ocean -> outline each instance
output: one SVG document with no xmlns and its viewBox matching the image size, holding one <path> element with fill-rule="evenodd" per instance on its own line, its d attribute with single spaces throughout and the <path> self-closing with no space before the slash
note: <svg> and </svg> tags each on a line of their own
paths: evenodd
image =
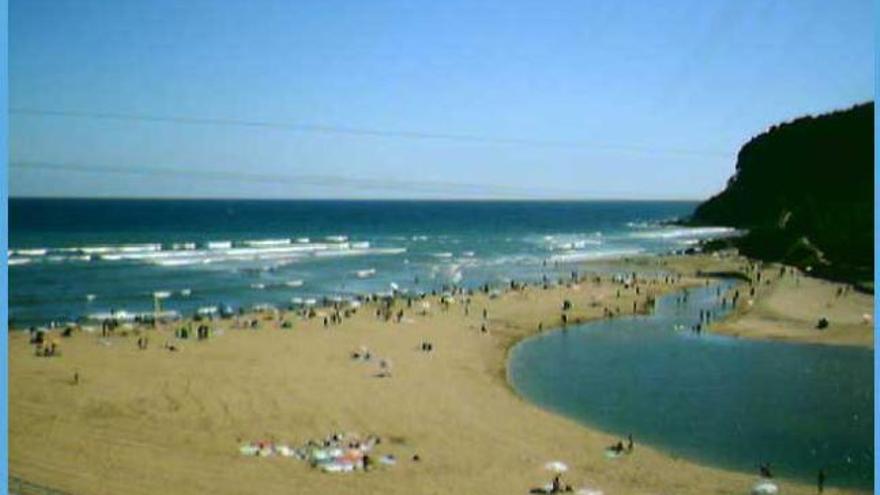
<svg viewBox="0 0 880 495">
<path fill-rule="evenodd" d="M 529 280 L 568 275 L 580 261 L 685 249 L 701 239 L 730 234 L 731 229 L 670 227 L 662 222 L 688 215 L 697 206 L 695 202 L 619 201 L 550 202 L 524 201 L 284 201 L 228 200 L 22 199 L 9 200 L 9 316 L 16 328 L 101 317 L 111 312 L 153 312 L 155 296 L 160 297 L 161 309 L 188 315 L 202 308 L 225 306 L 248 308 L 260 304 L 286 307 L 324 298 L 353 298 L 363 294 L 389 292 L 393 286 L 402 291 L 429 291 L 453 284 L 467 287 L 507 283 L 510 279 Z"/>
</svg>

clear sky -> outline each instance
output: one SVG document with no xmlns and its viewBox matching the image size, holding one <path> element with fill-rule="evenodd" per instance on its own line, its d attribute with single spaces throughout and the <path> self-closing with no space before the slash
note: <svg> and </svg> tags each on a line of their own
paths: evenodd
<svg viewBox="0 0 880 495">
<path fill-rule="evenodd" d="M 13 196 L 78 196 L 320 198 L 702 198 L 720 190 L 734 169 L 736 151 L 746 140 L 777 122 L 874 99 L 873 4 L 870 0 L 586 1 L 388 1 L 9 0 L 10 192 Z"/>
</svg>

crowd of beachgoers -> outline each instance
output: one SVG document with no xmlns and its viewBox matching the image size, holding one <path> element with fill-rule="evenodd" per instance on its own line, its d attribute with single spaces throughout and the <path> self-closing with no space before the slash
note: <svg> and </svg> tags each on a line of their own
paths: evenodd
<svg viewBox="0 0 880 495">
<path fill-rule="evenodd" d="M 455 325 L 463 325 L 472 335 L 509 335 L 513 311 L 518 322 L 531 313 L 531 329 L 517 334 L 517 340 L 531 333 L 575 325 L 593 318 L 613 318 L 651 311 L 659 295 L 679 289 L 678 300 L 686 301 L 689 287 L 708 284 L 707 276 L 714 274 L 707 271 L 686 275 L 673 264 L 654 260 L 648 270 L 627 261 L 619 271 L 573 271 L 566 277 L 529 282 L 513 280 L 502 286 L 486 284 L 473 288 L 450 286 L 434 291 L 415 294 L 394 290 L 389 294 L 370 294 L 347 301 L 326 299 L 316 304 L 281 309 L 265 305 L 231 312 L 203 314 L 197 313 L 186 319 L 165 321 L 160 318 L 135 321 L 103 320 L 99 330 L 72 324 L 50 328 L 29 328 L 29 341 L 36 356 L 65 359 L 65 340 L 91 334 L 103 348 L 126 346 L 133 341 L 138 351 L 148 352 L 153 349 L 176 353 L 237 334 L 275 332 L 281 335 L 307 328 L 333 335 L 350 327 L 348 322 L 357 321 L 357 328 L 372 320 L 373 324 L 393 328 L 433 321 L 445 329 L 450 323 L 438 323 L 447 315 Z M 380 451 L 381 435 L 362 436 L 350 433 L 333 433 L 323 438 L 293 445 L 273 438 L 258 440 L 238 440 L 240 454 L 246 457 L 286 457 L 298 459 L 323 472 L 346 473 L 390 468 L 401 463 L 431 463 L 431 451 L 404 454 Z M 731 258 L 725 267 L 735 266 L 743 282 L 716 297 L 734 314 L 747 312 L 771 285 L 785 279 L 796 285 L 807 276 L 789 268 L 772 269 L 738 258 Z M 393 353 L 363 343 L 340 351 L 348 361 L 369 366 L 368 376 L 393 380 L 399 375 L 392 362 Z M 570 492 L 595 495 L 603 493 L 597 482 L 571 484 L 566 480 L 577 475 L 566 462 L 547 462 L 553 477 L 548 483 L 530 488 L 531 493 L 555 493 Z M 626 458 L 635 455 L 632 435 L 601 448 L 605 459 Z M 440 334 L 424 334 L 411 350 L 428 355 L 447 352 L 436 340 Z M 699 334 L 714 325 L 718 316 L 703 310 L 687 330 Z M 753 493 L 775 493 L 779 486 L 770 478 L 769 465 L 752 488 Z M 96 368 L 86 369 L 68 368 L 70 383 L 79 387 L 89 383 Z M 517 298 L 540 297 L 542 293 L 554 302 L 540 305 L 510 302 Z M 503 318 L 495 318 L 495 304 L 507 300 Z M 841 286 L 836 297 L 846 298 L 849 290 Z M 829 328 L 829 319 L 816 323 L 819 329 Z M 339 425 L 326 424 L 336 432 Z"/>
</svg>

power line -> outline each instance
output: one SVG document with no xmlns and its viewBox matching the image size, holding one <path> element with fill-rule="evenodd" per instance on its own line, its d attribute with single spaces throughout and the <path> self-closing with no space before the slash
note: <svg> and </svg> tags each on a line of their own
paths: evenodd
<svg viewBox="0 0 880 495">
<path fill-rule="evenodd" d="M 712 157 L 730 157 L 735 155 L 728 151 L 669 148 L 581 142 L 582 141 L 557 141 L 502 137 L 496 137 L 450 133 L 438 133 L 403 130 L 390 130 L 298 123 L 185 116 L 175 116 L 128 113 L 67 111 L 14 107 L 9 110 L 10 114 L 26 116 L 104 120 L 192 125 L 227 126 L 274 129 L 295 132 L 379 138 L 394 138 L 414 140 L 432 140 L 514 146 L 569 148 L 614 151 L 648 154 L 686 155 Z"/>
<path fill-rule="evenodd" d="M 445 181 L 403 180 L 388 177 L 379 179 L 317 174 L 275 174 L 244 172 L 224 170 L 198 170 L 183 166 L 120 166 L 82 163 L 14 160 L 9 162 L 10 169 L 29 170 L 43 170 L 122 175 L 158 176 L 163 177 L 227 181 L 264 184 L 277 184 L 281 183 L 326 188 L 336 188 L 345 187 L 371 191 L 395 191 L 443 194 L 468 194 L 491 195 L 515 198 L 550 197 L 582 198 L 597 195 L 595 191 L 548 188 L 526 188 L 511 186 Z M 242 170 L 247 170 L 251 167 L 238 167 Z"/>
</svg>

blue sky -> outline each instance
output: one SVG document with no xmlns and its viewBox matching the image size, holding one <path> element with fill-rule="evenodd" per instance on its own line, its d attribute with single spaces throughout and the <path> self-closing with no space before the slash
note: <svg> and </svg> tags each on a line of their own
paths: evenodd
<svg viewBox="0 0 880 495">
<path fill-rule="evenodd" d="M 720 190 L 734 169 L 736 151 L 746 140 L 777 122 L 873 99 L 873 5 L 871 1 L 565 1 L 507 2 L 257 1 L 12 0 L 9 5 L 10 149 L 10 193 L 14 196 L 78 196 L 320 198 L 703 198 Z M 214 122 L 194 124 L 138 116 L 201 119 Z M 380 132 L 373 134 L 338 132 L 345 128 Z M 124 119 L 94 118 L 106 114 L 125 115 Z M 334 132 L 316 132 L 315 126 L 330 127 Z"/>
</svg>

